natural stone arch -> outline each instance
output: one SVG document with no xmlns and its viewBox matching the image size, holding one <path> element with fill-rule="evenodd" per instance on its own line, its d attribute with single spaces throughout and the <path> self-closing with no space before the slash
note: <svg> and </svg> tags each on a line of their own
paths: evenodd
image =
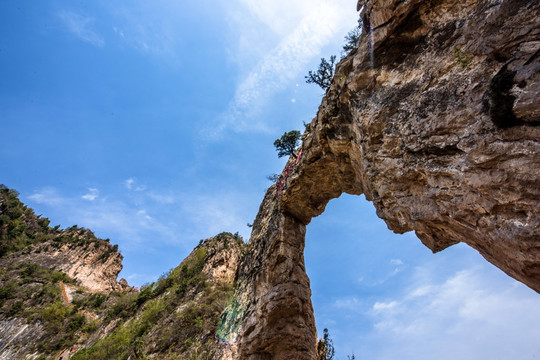
<svg viewBox="0 0 540 360">
<path fill-rule="evenodd" d="M 537 21 L 540 5 L 537 1 L 425 1 L 362 1 L 364 25 L 369 31 L 361 39 L 357 50 L 340 62 L 332 85 L 327 92 L 316 117 L 307 127 L 298 159 L 290 159 L 279 183 L 268 190 L 255 221 L 247 255 L 239 268 L 236 301 L 242 309 L 237 317 L 226 318 L 237 339 L 232 351 L 239 359 L 314 359 L 316 335 L 308 278 L 305 272 L 303 254 L 306 223 L 323 212 L 328 201 L 344 193 L 365 195 L 391 230 L 398 233 L 413 231 L 426 246 L 436 253 L 458 242 L 466 243 L 499 268 L 536 291 L 540 291 L 540 164 L 537 159 L 540 152 L 540 112 L 537 101 L 540 59 L 536 46 L 538 40 Z M 505 107 L 505 111 L 513 113 L 516 121 L 504 128 L 493 117 L 493 102 L 501 97 L 513 96 L 512 108 Z M 465 52 L 468 61 L 455 55 L 455 48 Z M 507 80 L 502 88 L 499 80 L 501 71 Z"/>
</svg>

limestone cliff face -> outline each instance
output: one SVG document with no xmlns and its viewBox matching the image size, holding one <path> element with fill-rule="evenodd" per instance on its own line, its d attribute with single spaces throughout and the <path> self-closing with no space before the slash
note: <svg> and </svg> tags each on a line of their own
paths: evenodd
<svg viewBox="0 0 540 360">
<path fill-rule="evenodd" d="M 277 188 L 275 184 L 267 193 L 254 224 L 254 229 L 251 237 L 249 250 L 240 267 L 238 276 L 240 280 L 240 298 L 245 310 L 239 333 L 239 359 L 288 359 L 315 359 L 315 348 L 313 344 L 316 334 L 309 280 L 306 274 L 303 255 L 305 234 L 305 225 L 298 219 L 281 211 Z"/>
<path fill-rule="evenodd" d="M 232 302 L 233 286 L 239 262 L 245 251 L 245 244 L 237 234 L 221 233 L 215 237 L 202 241 L 180 265 L 166 273 L 155 282 L 136 291 L 126 286 L 108 284 L 114 288 L 121 287 L 120 291 L 87 291 L 96 278 L 86 279 L 87 286 L 77 286 L 84 281 L 71 279 L 61 271 L 49 269 L 52 264 L 62 265 L 63 260 L 72 264 L 65 269 L 87 277 L 86 266 L 107 271 L 118 259 L 109 254 L 105 260 L 101 247 L 112 248 L 108 243 L 73 241 L 58 247 L 55 251 L 35 248 L 27 253 L 13 252 L 1 261 L 10 259 L 9 263 L 2 263 L 0 280 L 0 359 L 52 358 L 56 359 L 65 356 L 78 360 L 147 358 L 152 359 L 187 359 L 238 358 L 236 349 L 222 345 L 221 335 L 226 333 L 221 327 L 220 317 L 225 307 Z M 82 262 L 76 264 L 69 258 L 78 253 L 90 259 L 87 265 Z M 77 229 L 83 240 L 90 236 L 89 230 Z M 44 248 L 53 246 L 47 242 L 43 242 Z M 72 233 L 71 240 L 77 235 Z"/>
<path fill-rule="evenodd" d="M 224 308 L 232 299 L 234 280 L 239 261 L 244 251 L 245 245 L 240 236 L 227 233 L 223 233 L 201 242 L 179 266 L 171 270 L 154 283 L 142 288 L 139 293 L 125 294 L 120 309 L 126 308 L 126 314 L 106 324 L 106 318 L 101 326 L 102 330 L 83 344 L 76 344 L 81 348 L 74 357 L 79 360 L 108 359 L 133 359 L 137 358 L 158 359 L 189 359 L 238 358 L 233 349 L 221 345 L 222 330 L 220 316 Z M 119 307 L 112 305 L 112 310 Z"/>
<path fill-rule="evenodd" d="M 241 310 L 229 317 L 234 341 L 228 346 L 236 348 L 240 359 L 314 359 L 316 334 L 310 299 L 309 281 L 304 270 L 303 254 L 305 227 L 313 217 L 322 213 L 329 200 L 343 193 L 362 194 L 375 205 L 378 214 L 395 233 L 414 231 L 423 243 L 435 252 L 460 242 L 468 244 L 509 275 L 540 292 L 540 105 L 540 3 L 535 0 L 482 0 L 472 1 L 368 0 L 357 3 L 365 26 L 357 49 L 339 63 L 333 83 L 322 102 L 317 115 L 307 128 L 297 159 L 290 159 L 279 183 L 269 189 L 255 221 L 248 254 L 243 260 L 238 275 L 239 286 L 236 295 Z"/>
<path fill-rule="evenodd" d="M 73 226 L 65 230 L 60 230 L 58 225 L 53 228 L 49 226 L 49 219 L 36 214 L 19 200 L 17 191 L 0 184 L 0 268 L 5 269 L 9 266 L 28 264 L 34 264 L 47 269 L 55 269 L 63 272 L 73 279 L 78 280 L 83 287 L 92 292 L 116 291 L 129 290 L 126 280 L 117 281 L 117 277 L 122 268 L 122 256 L 118 251 L 118 246 L 109 244 L 109 240 L 98 239 L 90 230 Z"/>
<path fill-rule="evenodd" d="M 6 256 L 0 259 L 0 267 L 4 264 L 13 264 L 34 263 L 46 268 L 60 270 L 70 277 L 79 281 L 80 285 L 92 292 L 103 292 L 129 290 L 126 280 L 117 281 L 118 275 L 122 268 L 122 256 L 109 242 L 97 239 L 89 229 L 72 228 L 61 232 L 52 240 L 34 244 L 21 251 Z M 61 239 L 70 239 L 65 242 Z"/>
</svg>

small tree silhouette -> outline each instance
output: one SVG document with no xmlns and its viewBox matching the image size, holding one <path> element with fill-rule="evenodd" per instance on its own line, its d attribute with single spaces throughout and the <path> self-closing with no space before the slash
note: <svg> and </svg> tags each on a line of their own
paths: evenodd
<svg viewBox="0 0 540 360">
<path fill-rule="evenodd" d="M 268 175 L 266 178 L 270 181 L 275 183 L 279 180 L 280 176 L 281 175 L 277 174 L 273 173 L 275 174 Z"/>
<path fill-rule="evenodd" d="M 285 132 L 279 139 L 275 140 L 274 145 L 278 153 L 278 157 L 289 156 L 293 155 L 296 159 L 296 155 L 294 153 L 298 145 L 301 136 L 300 132 L 296 130 L 291 130 L 293 131 Z"/>
<path fill-rule="evenodd" d="M 307 76 L 305 76 L 306 80 L 306 83 L 314 83 L 320 86 L 324 91 L 330 87 L 332 80 L 334 76 L 335 65 L 336 55 L 330 56 L 330 61 L 328 61 L 324 58 L 321 58 L 321 62 L 317 71 L 315 72 L 309 71 Z"/>
<path fill-rule="evenodd" d="M 359 25 L 350 31 L 348 33 L 345 37 L 345 43 L 343 46 L 343 53 L 345 56 L 349 54 L 352 50 L 356 48 L 359 39 L 362 32 L 362 28 L 361 21 L 359 21 Z"/>
<path fill-rule="evenodd" d="M 317 346 L 317 360 L 334 360 L 335 351 L 333 343 L 329 335 L 329 331 L 326 327 L 323 331 L 323 339 L 319 339 Z"/>
</svg>

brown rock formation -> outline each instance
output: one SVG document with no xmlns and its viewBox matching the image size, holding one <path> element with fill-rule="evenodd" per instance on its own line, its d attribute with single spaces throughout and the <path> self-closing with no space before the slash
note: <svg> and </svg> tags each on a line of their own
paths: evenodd
<svg viewBox="0 0 540 360">
<path fill-rule="evenodd" d="M 241 299 L 249 299 L 244 304 L 245 310 L 240 336 L 239 359 L 281 359 L 290 358 L 291 353 L 295 359 L 314 359 L 315 349 L 312 343 L 316 336 L 315 324 L 310 296 L 309 280 L 306 274 L 303 255 L 305 234 L 305 225 L 294 217 L 279 210 L 277 189 L 274 185 L 266 195 L 254 224 L 249 250 L 243 261 L 239 270 L 239 277 L 242 281 L 242 291 L 250 295 Z"/>
<path fill-rule="evenodd" d="M 239 285 L 236 297 L 240 306 L 228 320 L 240 359 L 314 359 L 316 336 L 308 280 L 304 269 L 303 254 L 305 227 L 313 217 L 322 213 L 328 201 L 343 193 L 362 194 L 375 205 L 378 214 L 394 232 L 402 233 L 413 230 L 425 245 L 435 252 L 462 241 L 476 249 L 489 261 L 535 290 L 540 291 L 540 127 L 539 83 L 540 71 L 540 2 L 531 0 L 424 1 L 416 0 L 359 0 L 365 30 L 358 47 L 338 65 L 333 83 L 322 102 L 317 115 L 304 133 L 300 161 L 290 159 L 279 183 L 269 189 L 255 222 L 248 255 L 244 259 L 238 274 Z"/>
</svg>

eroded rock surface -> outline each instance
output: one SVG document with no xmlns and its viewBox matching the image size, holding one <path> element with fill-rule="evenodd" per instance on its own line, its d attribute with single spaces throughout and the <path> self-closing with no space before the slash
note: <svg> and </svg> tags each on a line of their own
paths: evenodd
<svg viewBox="0 0 540 360">
<path fill-rule="evenodd" d="M 14 253 L 0 259 L 0 266 L 5 267 L 9 264 L 35 263 L 45 268 L 60 270 L 72 278 L 78 280 L 82 286 L 93 292 L 123 291 L 131 288 L 125 279 L 117 280 L 118 275 L 122 268 L 122 261 L 123 257 L 109 242 L 97 239 L 90 230 L 75 228 L 62 231 L 58 237 L 64 236 L 69 237 L 70 241 L 63 242 L 56 239 L 32 245 L 20 252 Z"/>
<path fill-rule="evenodd" d="M 332 85 L 327 92 L 316 117 L 307 128 L 297 159 L 290 159 L 279 183 L 269 189 L 255 222 L 249 250 L 238 273 L 239 285 L 236 297 L 241 309 L 230 328 L 236 330 L 236 341 L 229 346 L 237 348 L 239 359 L 315 359 L 316 334 L 310 299 L 309 280 L 304 271 L 303 254 L 305 225 L 322 213 L 329 200 L 343 193 L 362 194 L 375 205 L 378 214 L 395 233 L 414 231 L 424 244 L 435 252 L 460 242 L 468 244 L 509 275 L 540 292 L 540 107 L 539 103 L 540 45 L 540 5 L 539 1 L 497 0 L 470 1 L 370 0 L 358 2 L 365 28 L 358 48 L 340 62 Z"/>
<path fill-rule="evenodd" d="M 239 335 L 239 359 L 288 359 L 292 353 L 295 359 L 314 359 L 315 349 L 312 342 L 316 335 L 315 324 L 310 296 L 309 279 L 306 274 L 303 255 L 305 234 L 305 225 L 296 218 L 281 211 L 279 204 L 279 195 L 275 184 L 268 192 L 262 204 L 258 215 L 255 221 L 249 249 L 241 264 L 238 274 L 241 284 L 242 299 L 245 310 Z"/>
<path fill-rule="evenodd" d="M 33 342 L 42 337 L 45 331 L 40 324 L 29 324 L 23 319 L 14 317 L 6 320 L 0 320 L 0 360 L 7 360 L 31 358 L 32 354 L 28 354 L 28 344 Z M 33 355 L 37 358 L 37 353 Z"/>
</svg>

